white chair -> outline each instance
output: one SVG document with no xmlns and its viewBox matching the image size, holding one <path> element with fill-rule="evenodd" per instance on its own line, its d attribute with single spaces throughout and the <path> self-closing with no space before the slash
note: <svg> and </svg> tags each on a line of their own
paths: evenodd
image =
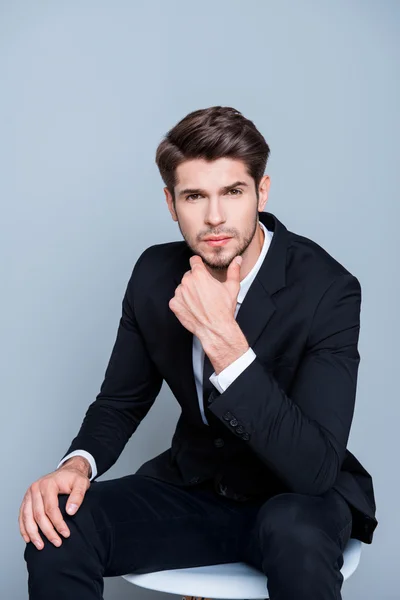
<svg viewBox="0 0 400 600">
<path fill-rule="evenodd" d="M 267 578 L 264 574 L 247 563 L 240 562 L 166 570 L 144 574 L 128 574 L 123 576 L 127 581 L 143 588 L 173 594 L 181 595 L 185 598 L 194 600 L 199 597 L 205 600 L 227 599 L 232 600 L 263 600 L 268 598 Z M 345 581 L 353 574 L 359 564 L 362 546 L 362 542 L 356 539 L 350 538 L 343 555 L 344 561 L 341 571 Z"/>
</svg>

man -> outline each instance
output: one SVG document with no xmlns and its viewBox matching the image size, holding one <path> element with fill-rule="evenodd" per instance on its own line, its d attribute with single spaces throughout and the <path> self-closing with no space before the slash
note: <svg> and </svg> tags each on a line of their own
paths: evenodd
<svg viewBox="0 0 400 600">
<path fill-rule="evenodd" d="M 372 478 L 346 447 L 353 416 L 359 360 L 358 346 L 361 294 L 359 280 L 315 242 L 288 230 L 272 213 L 264 212 L 271 181 L 264 173 L 270 148 L 252 122 L 231 107 L 213 107 L 192 112 L 170 130 L 157 149 L 156 160 L 164 181 L 167 206 L 185 241 L 152 245 L 142 253 L 134 267 L 125 292 L 117 336 L 100 392 L 88 409 L 83 424 L 56 471 L 31 484 L 20 507 L 20 528 L 26 544 L 30 599 L 102 599 L 103 577 L 244 560 L 266 572 L 271 600 L 336 599 L 340 597 L 344 547 L 351 536 L 370 544 L 377 523 Z M 95 482 L 116 460 L 157 397 L 164 379 L 183 408 L 169 449 L 143 464 L 136 473 L 114 480 Z"/>
</svg>

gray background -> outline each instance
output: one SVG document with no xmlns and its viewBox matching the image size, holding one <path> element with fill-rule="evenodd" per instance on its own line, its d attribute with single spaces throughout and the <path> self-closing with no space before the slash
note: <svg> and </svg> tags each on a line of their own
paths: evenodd
<svg viewBox="0 0 400 600">
<path fill-rule="evenodd" d="M 142 250 L 151 244 L 182 239 L 168 212 L 153 155 L 163 134 L 189 111 L 214 105 L 233 106 L 256 123 L 270 145 L 271 194 L 266 207 L 290 229 L 315 240 L 359 278 L 363 292 L 359 382 L 356 407 L 349 447 L 374 477 L 379 523 L 372 546 L 364 546 L 359 570 L 343 587 L 344 599 L 398 599 L 399 474 L 398 403 L 398 237 L 399 141 L 399 2 L 339 1 L 260 1 L 142 2 L 57 1 L 0 2 L 1 318 L 1 520 L 2 544 L 0 597 L 15 600 L 27 598 L 24 542 L 19 534 L 17 516 L 24 492 L 34 480 L 54 469 L 79 427 L 87 407 L 98 392 L 116 334 L 122 298 L 132 267 Z M 169 446 L 180 408 L 164 383 L 161 394 L 115 466 L 101 479 L 126 475 Z M 137 588 L 118 578 L 106 580 L 106 598 L 159 598 L 168 596 Z"/>
</svg>

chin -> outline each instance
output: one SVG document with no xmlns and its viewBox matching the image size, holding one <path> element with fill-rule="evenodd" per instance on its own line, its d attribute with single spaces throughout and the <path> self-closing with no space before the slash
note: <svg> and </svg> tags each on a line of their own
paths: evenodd
<svg viewBox="0 0 400 600">
<path fill-rule="evenodd" d="M 193 253 L 201 257 L 204 264 L 208 267 L 215 270 L 226 270 L 229 266 L 236 255 L 236 252 L 230 250 L 231 255 L 227 254 L 225 249 L 221 247 L 220 252 L 216 252 L 210 249 L 209 253 L 205 253 L 203 249 L 201 249 L 202 244 L 199 244 L 197 247 L 190 244 L 189 245 L 186 239 L 186 242 L 191 249 Z"/>
<path fill-rule="evenodd" d="M 226 270 L 231 263 L 235 255 L 229 256 L 231 257 L 222 256 L 222 252 L 221 255 L 217 256 L 212 259 L 208 259 L 208 258 L 201 255 L 203 262 L 209 267 L 216 270 Z"/>
</svg>

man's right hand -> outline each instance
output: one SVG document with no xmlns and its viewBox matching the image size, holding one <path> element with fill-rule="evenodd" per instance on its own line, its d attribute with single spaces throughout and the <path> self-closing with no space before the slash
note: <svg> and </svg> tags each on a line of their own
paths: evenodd
<svg viewBox="0 0 400 600">
<path fill-rule="evenodd" d="M 79 456 L 74 456 L 61 465 L 57 470 L 40 478 L 29 487 L 23 499 L 19 513 L 19 524 L 21 535 L 27 543 L 32 541 L 38 549 L 42 549 L 44 544 L 38 530 L 38 525 L 46 537 L 56 546 L 60 546 L 62 542 L 57 532 L 65 537 L 69 537 L 70 533 L 59 508 L 58 499 L 58 494 L 69 494 L 66 507 L 67 512 L 72 515 L 78 510 L 91 483 L 89 478 L 91 469 L 89 463 L 86 458 Z"/>
</svg>

